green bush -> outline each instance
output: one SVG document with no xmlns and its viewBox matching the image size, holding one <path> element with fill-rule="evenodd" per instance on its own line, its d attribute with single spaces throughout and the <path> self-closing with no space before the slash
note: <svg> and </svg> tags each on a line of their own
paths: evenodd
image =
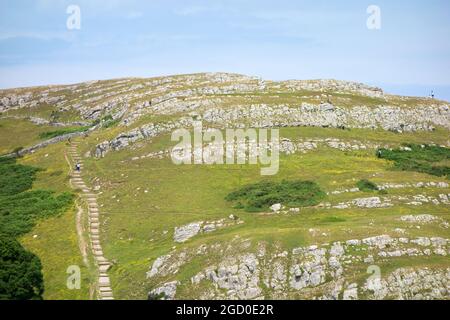
<svg viewBox="0 0 450 320">
<path fill-rule="evenodd" d="M 39 134 L 39 137 L 42 139 L 50 139 L 59 136 L 72 133 L 80 132 L 84 132 L 88 130 L 90 128 L 88 127 L 80 127 L 78 128 L 74 128 L 66 129 L 68 128 L 62 129 L 60 129 L 52 131 L 43 132 Z"/>
<path fill-rule="evenodd" d="M 38 169 L 27 166 L 19 165 L 15 163 L 15 159 L 7 158 L 0 158 L 0 196 L 6 196 L 18 194 L 31 188 L 36 173 Z"/>
<path fill-rule="evenodd" d="M 356 185 L 361 191 L 369 192 L 378 190 L 378 188 L 376 184 L 366 179 L 362 179 L 357 182 Z"/>
<path fill-rule="evenodd" d="M 425 173 L 437 176 L 445 176 L 450 179 L 450 167 L 449 167 L 440 163 L 450 160 L 450 149 L 445 147 L 425 145 L 408 144 L 404 146 L 409 147 L 410 151 L 398 149 L 393 150 L 385 149 L 378 149 L 377 154 L 379 158 L 390 160 L 394 162 L 393 170 L 412 171 Z"/>
<path fill-rule="evenodd" d="M 42 299 L 42 294 L 44 290 L 43 283 L 42 269 L 40 261 L 38 257 L 27 251 L 22 247 L 18 241 L 13 238 L 4 236 L 0 236 L 0 300 L 19 300 Z"/>
<path fill-rule="evenodd" d="M 248 185 L 227 195 L 225 199 L 228 201 L 236 201 L 237 203 L 235 207 L 242 208 L 250 212 L 259 212 L 268 210 L 270 206 L 277 203 L 281 203 L 286 206 L 291 207 L 303 207 L 316 205 L 325 198 L 326 194 L 320 188 L 316 183 L 309 181 L 289 181 L 283 180 L 282 182 L 278 183 L 267 181 L 260 182 L 255 184 Z"/>
<path fill-rule="evenodd" d="M 21 193 L 5 197 L 0 197 L 0 233 L 15 237 L 19 236 L 32 230 L 36 220 L 59 214 L 65 210 L 72 203 L 73 195 L 69 193 L 63 193 L 55 197 L 53 192 L 45 190 L 36 190 Z"/>
<path fill-rule="evenodd" d="M 120 119 L 115 119 L 117 120 L 110 119 L 112 120 L 107 120 L 102 123 L 102 127 L 104 128 L 108 128 L 112 127 L 116 125 L 120 122 Z"/>
</svg>

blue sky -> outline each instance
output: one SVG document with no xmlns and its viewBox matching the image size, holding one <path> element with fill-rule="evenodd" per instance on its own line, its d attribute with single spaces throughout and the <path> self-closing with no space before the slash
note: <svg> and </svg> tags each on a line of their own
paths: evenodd
<svg viewBox="0 0 450 320">
<path fill-rule="evenodd" d="M 1 0 L 0 5 L 0 87 L 8 87 L 77 82 L 87 80 L 132 76 L 149 76 L 210 71 L 238 72 L 274 80 L 331 78 L 360 81 L 381 86 L 393 92 L 426 96 L 433 87 L 438 97 L 450 99 L 450 2 L 446 0 L 414 1 L 356 0 L 345 1 L 319 0 L 312 1 L 292 0 L 208 0 L 202 1 L 158 0 Z M 372 4 L 381 7 L 381 30 L 370 30 L 366 27 L 367 7 Z M 67 15 L 66 10 L 69 5 L 78 5 L 81 10 L 81 30 L 68 30 L 66 26 Z"/>
</svg>

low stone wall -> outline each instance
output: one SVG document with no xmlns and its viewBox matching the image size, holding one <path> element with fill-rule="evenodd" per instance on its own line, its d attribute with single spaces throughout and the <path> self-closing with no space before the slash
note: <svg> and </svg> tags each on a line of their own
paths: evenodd
<svg viewBox="0 0 450 320">
<path fill-rule="evenodd" d="M 72 133 L 66 134 L 49 139 L 39 143 L 30 147 L 25 148 L 21 150 L 17 153 L 11 153 L 1 156 L 2 157 L 11 157 L 21 156 L 32 153 L 49 145 L 61 142 L 70 139 L 68 138 L 72 138 L 84 135 L 86 132 L 74 132 L 76 133 Z M 87 132 L 92 131 L 91 129 L 87 131 Z"/>
</svg>

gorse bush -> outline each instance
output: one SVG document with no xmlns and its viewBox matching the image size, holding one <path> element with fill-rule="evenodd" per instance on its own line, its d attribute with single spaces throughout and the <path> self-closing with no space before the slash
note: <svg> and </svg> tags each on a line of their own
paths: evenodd
<svg viewBox="0 0 450 320">
<path fill-rule="evenodd" d="M 450 179 L 450 167 L 446 165 L 450 159 L 450 149 L 445 147 L 425 145 L 424 146 L 413 144 L 404 145 L 410 150 L 398 149 L 393 150 L 383 149 L 378 149 L 377 154 L 379 158 L 395 161 L 393 169 L 405 171 L 413 171 L 425 173 L 437 176 L 445 176 Z"/>
<path fill-rule="evenodd" d="M 288 181 L 284 180 L 279 183 L 267 181 L 260 182 L 255 184 L 248 185 L 227 195 L 225 199 L 228 201 L 232 201 L 236 202 L 236 208 L 242 208 L 248 211 L 253 211 L 258 212 L 268 210 L 270 206 L 277 203 L 281 203 L 286 206 L 291 207 L 303 207 L 316 205 L 325 198 L 326 194 L 320 188 L 316 183 L 309 181 Z"/>
<path fill-rule="evenodd" d="M 366 179 L 362 179 L 357 182 L 356 185 L 361 191 L 377 191 L 378 189 L 377 185 L 374 183 Z"/>
<path fill-rule="evenodd" d="M 38 257 L 27 251 L 20 244 L 16 238 L 32 230 L 37 220 L 56 215 L 66 210 L 73 201 L 73 194 L 65 193 L 55 196 L 52 191 L 42 190 L 31 190 L 37 169 L 32 167 L 17 164 L 14 159 L 0 159 L 0 299 L 41 299 L 43 291 L 43 278 L 41 270 L 41 264 Z"/>
</svg>

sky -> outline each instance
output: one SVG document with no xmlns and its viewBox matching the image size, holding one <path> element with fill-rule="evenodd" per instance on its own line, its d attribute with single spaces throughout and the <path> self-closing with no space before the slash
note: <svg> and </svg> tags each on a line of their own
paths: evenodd
<svg viewBox="0 0 450 320">
<path fill-rule="evenodd" d="M 450 101 L 450 0 L 417 1 L 413 0 L 349 0 L 345 1 L 323 0 L 182 0 L 1 0 L 0 5 L 0 88 L 5 88 L 47 84 L 63 84 L 92 80 L 125 77 L 147 77 L 163 75 L 202 72 L 230 72 L 247 74 L 273 80 L 330 78 L 357 81 L 379 86 L 391 93 L 424 96 L 434 90 L 437 97 Z M 379 29 L 368 28 L 368 23 L 379 16 Z M 380 15 L 375 17 L 368 7 L 376 5 Z M 79 19 L 69 10 L 74 4 L 79 10 Z M 79 28 L 68 27 L 68 21 L 79 21 Z"/>
</svg>

